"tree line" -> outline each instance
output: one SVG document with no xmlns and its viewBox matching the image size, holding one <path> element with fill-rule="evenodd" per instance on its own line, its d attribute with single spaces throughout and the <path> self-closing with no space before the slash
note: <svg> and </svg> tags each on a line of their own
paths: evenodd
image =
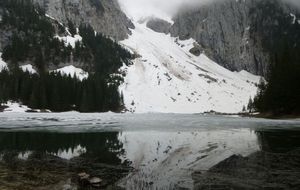
<svg viewBox="0 0 300 190">
<path fill-rule="evenodd" d="M 107 84 L 106 80 L 99 74 L 95 74 L 82 81 L 79 80 L 70 76 L 63 75 L 60 73 L 49 73 L 41 75 L 35 74 L 31 74 L 28 72 L 24 72 L 21 70 L 17 69 L 13 71 L 3 70 L 0 74 L 0 103 L 4 103 L 10 100 L 21 102 L 33 109 L 49 109 L 58 112 L 73 110 L 84 112 L 92 112 L 121 111 L 123 103 L 123 98 L 118 89 L 118 85 L 114 84 Z"/>
<path fill-rule="evenodd" d="M 296 115 L 300 114 L 300 37 L 300 23 L 292 21 L 294 18 L 289 14 L 285 14 L 285 12 L 281 6 L 277 5 L 278 2 L 262 1 L 258 7 L 256 7 L 256 11 L 260 11 L 264 13 L 265 16 L 259 19 L 256 19 L 250 31 L 260 38 L 255 40 L 261 40 L 265 51 L 269 52 L 271 60 L 271 64 L 268 75 L 266 77 L 266 82 L 262 80 L 259 86 L 257 96 L 249 101 L 248 109 L 252 111 L 257 111 L 274 115 L 283 115 L 287 114 Z M 295 16 L 299 18 L 300 14 Z"/>
</svg>

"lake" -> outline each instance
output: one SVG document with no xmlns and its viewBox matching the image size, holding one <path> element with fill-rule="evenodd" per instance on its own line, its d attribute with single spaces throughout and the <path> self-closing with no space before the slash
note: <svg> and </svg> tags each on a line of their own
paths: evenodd
<svg viewBox="0 0 300 190">
<path fill-rule="evenodd" d="M 177 114 L 116 114 L 112 113 L 98 114 L 82 114 L 69 112 L 71 113 L 52 113 L 48 114 L 36 113 L 0 113 L 0 189 L 55 189 L 192 189 L 196 188 L 195 173 L 200 172 L 204 173 L 223 161 L 236 155 L 247 157 L 258 152 L 268 152 L 276 155 L 286 153 L 300 148 L 300 120 L 274 120 L 250 118 L 243 118 L 235 116 L 220 116 L 196 114 L 183 115 Z M 97 177 L 103 181 L 99 184 L 82 183 L 77 175 L 81 173 L 85 173 L 91 177 Z"/>
</svg>

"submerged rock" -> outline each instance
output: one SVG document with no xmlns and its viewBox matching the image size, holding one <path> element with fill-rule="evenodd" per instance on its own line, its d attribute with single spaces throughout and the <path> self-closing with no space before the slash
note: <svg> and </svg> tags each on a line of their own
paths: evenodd
<svg viewBox="0 0 300 190">
<path fill-rule="evenodd" d="M 97 177 L 94 177 L 92 178 L 88 181 L 92 184 L 98 184 L 102 182 L 102 179 L 101 179 Z"/>
<path fill-rule="evenodd" d="M 126 176 L 129 172 L 129 168 L 124 165 L 109 165 L 89 160 L 89 158 L 82 157 L 78 157 L 75 159 L 68 160 L 49 154 L 34 152 L 26 159 L 18 159 L 18 152 L 12 151 L 10 152 L 0 152 L 3 156 L 0 162 L 0 169 L 1 173 L 0 180 L 0 189 L 13 189 L 22 190 L 20 189 L 34 190 L 38 189 L 43 190 L 63 190 L 90 189 L 119 189 L 116 184 L 120 179 Z M 80 171 L 87 171 L 85 172 L 77 173 Z M 100 176 L 98 177 L 90 177 L 92 176 Z"/>
</svg>

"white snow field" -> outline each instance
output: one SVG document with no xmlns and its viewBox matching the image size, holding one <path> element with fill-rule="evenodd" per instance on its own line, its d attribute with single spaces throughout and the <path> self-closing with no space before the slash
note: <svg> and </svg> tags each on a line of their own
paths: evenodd
<svg viewBox="0 0 300 190">
<path fill-rule="evenodd" d="M 58 39 L 63 42 L 64 42 L 65 46 L 71 45 L 72 48 L 75 48 L 75 45 L 78 40 L 79 42 L 82 41 L 82 37 L 79 35 L 74 35 L 74 37 L 73 37 L 70 35 L 61 37 L 57 35 L 57 36 L 54 37 Z"/>
<path fill-rule="evenodd" d="M 0 72 L 5 69 L 8 69 L 6 61 L 5 63 L 4 60 L 2 58 L 2 54 L 0 51 Z"/>
<path fill-rule="evenodd" d="M 27 64 L 27 65 L 20 66 L 20 68 L 21 68 L 23 72 L 29 72 L 31 74 L 36 74 L 37 72 L 33 67 L 31 64 Z"/>
<path fill-rule="evenodd" d="M 37 113 L 41 113 L 41 112 L 45 113 L 49 113 L 52 111 L 48 110 L 32 109 L 25 105 L 24 105 L 20 102 L 9 101 L 1 105 L 6 107 L 1 114 L 7 113 L 12 115 L 17 114 L 17 115 L 20 114 L 24 113 L 25 114 L 29 114 L 25 112 L 32 111 L 33 111 Z"/>
<path fill-rule="evenodd" d="M 24 72 L 26 72 L 26 71 L 30 73 L 31 74 L 36 74 L 37 72 L 33 67 L 31 64 L 28 64 L 24 65 L 18 67 Z M 8 70 L 8 66 L 6 62 L 2 59 L 2 54 L 0 51 L 0 72 L 5 69 Z"/>
<path fill-rule="evenodd" d="M 137 22 L 133 21 L 136 27 L 132 31 L 132 35 L 120 43 L 141 56 L 134 60 L 131 66 L 121 68 L 127 73 L 124 84 L 120 88 L 124 95 L 124 101 L 125 105 L 129 111 L 140 113 L 152 112 L 175 113 L 197 113 L 209 111 L 213 111 L 225 113 L 237 113 L 242 111 L 244 105 L 247 105 L 250 97 L 254 97 L 257 91 L 257 84 L 261 77 L 253 75 L 245 71 L 237 72 L 232 72 L 222 67 L 208 58 L 204 53 L 199 56 L 192 55 L 189 51 L 196 42 L 192 39 L 184 41 L 178 39 L 162 33 L 158 33 L 148 28 L 145 23 Z"/>
<path fill-rule="evenodd" d="M 87 78 L 88 78 L 89 75 L 88 72 L 84 71 L 83 69 L 74 67 L 75 66 L 71 65 L 55 70 L 50 72 L 58 73 L 60 72 L 61 74 L 66 75 L 70 75 L 71 77 L 75 77 L 82 81 L 83 80 Z"/>
<path fill-rule="evenodd" d="M 4 109 L 4 112 L 11 113 L 24 113 L 29 110 L 30 110 L 30 108 L 24 105 L 20 105 L 22 104 L 15 102 L 9 101 L 7 103 L 3 104 L 3 105 L 8 107 Z"/>
</svg>

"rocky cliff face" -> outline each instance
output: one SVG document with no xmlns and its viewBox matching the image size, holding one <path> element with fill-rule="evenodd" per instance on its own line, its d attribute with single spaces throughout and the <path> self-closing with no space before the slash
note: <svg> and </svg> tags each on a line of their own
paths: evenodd
<svg viewBox="0 0 300 190">
<path fill-rule="evenodd" d="M 220 65 L 235 71 L 246 70 L 254 74 L 266 75 L 270 61 L 270 49 L 264 47 L 266 39 L 270 41 L 277 40 L 272 37 L 273 29 L 280 27 L 278 19 L 282 17 L 289 17 L 292 24 L 300 25 L 300 11 L 298 11 L 291 6 L 282 3 L 282 0 L 226 0 L 222 1 L 214 1 L 214 2 L 193 10 L 183 11 L 175 16 L 173 25 L 160 19 L 150 19 L 147 24 L 148 27 L 157 32 L 166 33 L 171 33 L 171 35 L 183 39 L 193 38 L 198 42 L 197 46 L 189 51 L 198 56 L 202 51 Z M 121 10 L 117 0 L 32 0 L 46 10 L 47 14 L 56 19 L 60 22 L 66 24 L 71 21 L 78 26 L 82 23 L 88 23 L 97 31 L 109 36 L 119 41 L 127 38 L 130 33 L 130 28 L 135 28 L 132 23 Z M 11 34 L 0 30 L 0 50 L 6 45 L 7 39 Z M 281 7 L 274 12 L 266 12 L 261 7 L 271 6 Z M 257 27 L 268 26 L 266 31 L 258 31 Z M 265 23 L 257 23 L 258 20 Z M 263 1 L 265 4 L 261 5 Z"/>
<path fill-rule="evenodd" d="M 66 24 L 71 20 L 77 26 L 83 23 L 87 23 L 91 25 L 95 30 L 111 37 L 117 40 L 122 40 L 126 38 L 131 33 L 129 29 L 134 27 L 130 20 L 126 16 L 120 9 L 118 4 L 116 0 L 53 0 L 32 0 L 38 4 L 46 10 L 47 14 L 56 19 L 60 22 Z"/>
<path fill-rule="evenodd" d="M 172 36 L 178 36 L 182 39 L 194 38 L 202 47 L 202 50 L 211 58 L 223 66 L 231 70 L 235 70 L 239 71 L 243 69 L 255 74 L 266 75 L 268 66 L 270 62 L 269 52 L 264 48 L 259 36 L 252 30 L 255 26 L 256 20 L 270 15 L 265 15 L 271 13 L 266 13 L 261 11 L 257 11 L 256 8 L 262 0 L 228 0 L 226 1 L 220 1 L 209 4 L 192 11 L 184 11 L 175 16 L 174 19 L 175 23 L 170 29 Z M 295 12 L 296 11 L 280 1 L 274 0 L 268 2 L 282 8 L 280 14 L 284 14 L 284 16 L 289 16 L 291 12 Z M 277 18 L 270 17 L 269 22 L 274 23 L 278 23 Z"/>
<path fill-rule="evenodd" d="M 147 22 L 147 27 L 151 29 L 156 32 L 161 33 L 163 33 L 168 34 L 170 31 L 171 25 L 172 24 L 164 20 L 155 18 L 153 18 L 151 19 Z"/>
</svg>

